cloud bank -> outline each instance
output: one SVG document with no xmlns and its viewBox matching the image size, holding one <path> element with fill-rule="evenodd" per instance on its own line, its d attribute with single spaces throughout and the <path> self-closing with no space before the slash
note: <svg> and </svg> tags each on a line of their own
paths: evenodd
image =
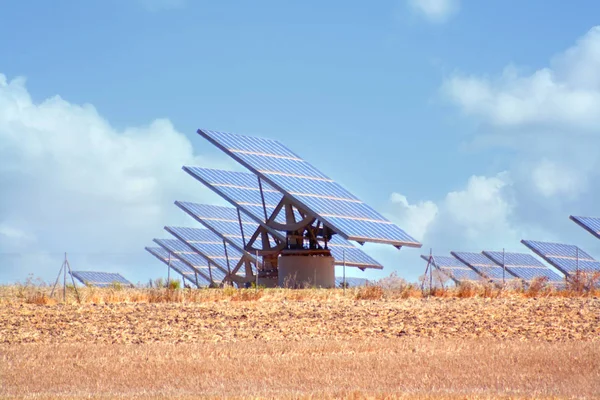
<svg viewBox="0 0 600 400">
<path fill-rule="evenodd" d="M 203 164 L 205 160 L 194 155 L 190 141 L 167 120 L 155 120 L 144 126 L 115 130 L 90 104 L 80 105 L 72 104 L 57 96 L 37 104 L 33 102 L 22 78 L 10 80 L 0 74 L 0 188 L 0 240 L 1 280 L 22 279 L 29 270 L 47 280 L 61 265 L 62 253 L 66 251 L 72 254 L 73 269 L 99 268 L 122 271 L 134 280 L 156 275 L 156 264 L 144 255 L 143 248 L 156 235 L 163 235 L 162 226 L 169 221 L 190 222 L 172 204 L 175 199 L 211 199 L 209 192 L 180 170 L 182 164 Z"/>
<path fill-rule="evenodd" d="M 528 252 L 518 241 L 523 238 L 560 241 L 579 244 L 600 257 L 599 242 L 568 220 L 569 214 L 600 215 L 597 200 L 600 196 L 600 90 L 600 27 L 593 27 L 570 48 L 552 58 L 548 67 L 527 74 L 518 72 L 518 67 L 508 65 L 499 76 L 478 76 L 466 73 L 457 73 L 447 79 L 441 86 L 441 94 L 467 118 L 480 124 L 479 132 L 487 132 L 487 150 L 512 148 L 511 160 L 507 169 L 493 176 L 470 176 L 464 186 L 435 201 L 427 200 L 411 204 L 399 193 L 392 195 L 390 207 L 397 223 L 420 236 L 426 248 L 433 247 L 434 251 L 443 254 L 451 250 L 480 251 L 486 249 L 498 250 L 504 248 Z M 485 138 L 472 138 L 486 143 Z"/>
</svg>

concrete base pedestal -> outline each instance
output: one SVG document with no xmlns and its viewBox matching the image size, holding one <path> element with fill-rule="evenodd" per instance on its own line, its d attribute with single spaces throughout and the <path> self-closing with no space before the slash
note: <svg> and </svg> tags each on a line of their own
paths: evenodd
<svg viewBox="0 0 600 400">
<path fill-rule="evenodd" d="M 335 288 L 335 262 L 334 258 L 330 256 L 292 255 L 281 255 L 278 260 L 278 283 L 280 287 L 297 288 L 308 288 L 312 287 L 323 288 Z"/>
</svg>

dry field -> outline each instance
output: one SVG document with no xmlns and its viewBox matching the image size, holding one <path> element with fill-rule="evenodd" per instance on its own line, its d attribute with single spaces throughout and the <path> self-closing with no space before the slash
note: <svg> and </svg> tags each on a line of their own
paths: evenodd
<svg viewBox="0 0 600 400">
<path fill-rule="evenodd" d="M 600 398 L 600 300 L 594 296 L 564 297 L 556 294 L 530 297 L 525 293 L 475 293 L 462 299 L 457 293 L 425 298 L 379 290 L 311 290 L 213 290 L 197 291 L 83 290 L 81 305 L 71 296 L 66 305 L 47 298 L 42 290 L 22 291 L 18 288 L 0 288 L 0 397 L 63 398 L 357 398 L 461 399 L 473 398 Z"/>
</svg>

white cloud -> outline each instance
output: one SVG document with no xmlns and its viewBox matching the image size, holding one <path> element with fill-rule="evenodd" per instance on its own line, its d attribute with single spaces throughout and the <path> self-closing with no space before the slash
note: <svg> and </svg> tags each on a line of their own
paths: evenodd
<svg viewBox="0 0 600 400">
<path fill-rule="evenodd" d="M 413 205 L 410 204 L 405 196 L 398 193 L 393 193 L 390 199 L 392 206 L 391 218 L 401 226 L 417 240 L 422 240 L 430 224 L 434 219 L 438 212 L 438 208 L 436 204 L 430 201 L 422 201 Z"/>
<path fill-rule="evenodd" d="M 408 0 L 409 7 L 415 12 L 423 16 L 433 22 L 439 23 L 444 22 L 457 13 L 460 7 L 460 3 L 459 0 Z"/>
<path fill-rule="evenodd" d="M 532 177 L 533 183 L 538 191 L 543 195 L 547 197 L 562 195 L 571 198 L 576 197 L 587 189 L 587 178 L 581 171 L 556 161 L 551 161 L 547 159 L 542 159 L 532 172 Z"/>
<path fill-rule="evenodd" d="M 507 127 L 534 125 L 541 125 L 554 128 L 558 125 L 564 127 L 577 128 L 579 133 L 591 131 L 595 133 L 600 132 L 600 27 L 594 27 L 572 47 L 552 60 L 549 67 L 540 69 L 529 75 L 520 75 L 513 66 L 506 67 L 502 76 L 493 79 L 482 77 L 458 74 L 447 80 L 443 86 L 443 92 L 468 115 L 480 117 L 495 125 Z"/>
<path fill-rule="evenodd" d="M 94 106 L 72 104 L 56 96 L 37 104 L 33 102 L 22 79 L 9 80 L 0 73 L 0 187 L 4 188 L 0 197 L 0 254 L 18 252 L 22 258 L 11 256 L 0 271 L 0 280 L 26 276 L 26 269 L 46 279 L 60 266 L 60 253 L 70 251 L 83 269 L 95 268 L 118 269 L 144 279 L 152 274 L 152 269 L 140 267 L 150 265 L 158 267 L 142 249 L 157 235 L 166 235 L 161 228 L 168 223 L 194 223 L 172 204 L 175 199 L 216 201 L 216 197 L 180 169 L 183 164 L 203 164 L 205 160 L 195 156 L 190 141 L 175 129 L 168 120 L 156 120 L 147 125 L 118 131 L 99 115 Z M 39 260 L 53 260 L 55 263 L 39 264 Z M 35 266 L 27 262 L 36 259 Z"/>
</svg>

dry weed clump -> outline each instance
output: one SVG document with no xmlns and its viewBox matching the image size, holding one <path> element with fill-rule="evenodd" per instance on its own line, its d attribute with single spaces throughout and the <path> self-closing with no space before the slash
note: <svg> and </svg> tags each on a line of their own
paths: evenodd
<svg viewBox="0 0 600 400">
<path fill-rule="evenodd" d="M 365 286 L 357 289 L 355 295 L 355 300 L 379 300 L 383 298 L 384 294 L 384 290 L 379 286 Z"/>
</svg>

